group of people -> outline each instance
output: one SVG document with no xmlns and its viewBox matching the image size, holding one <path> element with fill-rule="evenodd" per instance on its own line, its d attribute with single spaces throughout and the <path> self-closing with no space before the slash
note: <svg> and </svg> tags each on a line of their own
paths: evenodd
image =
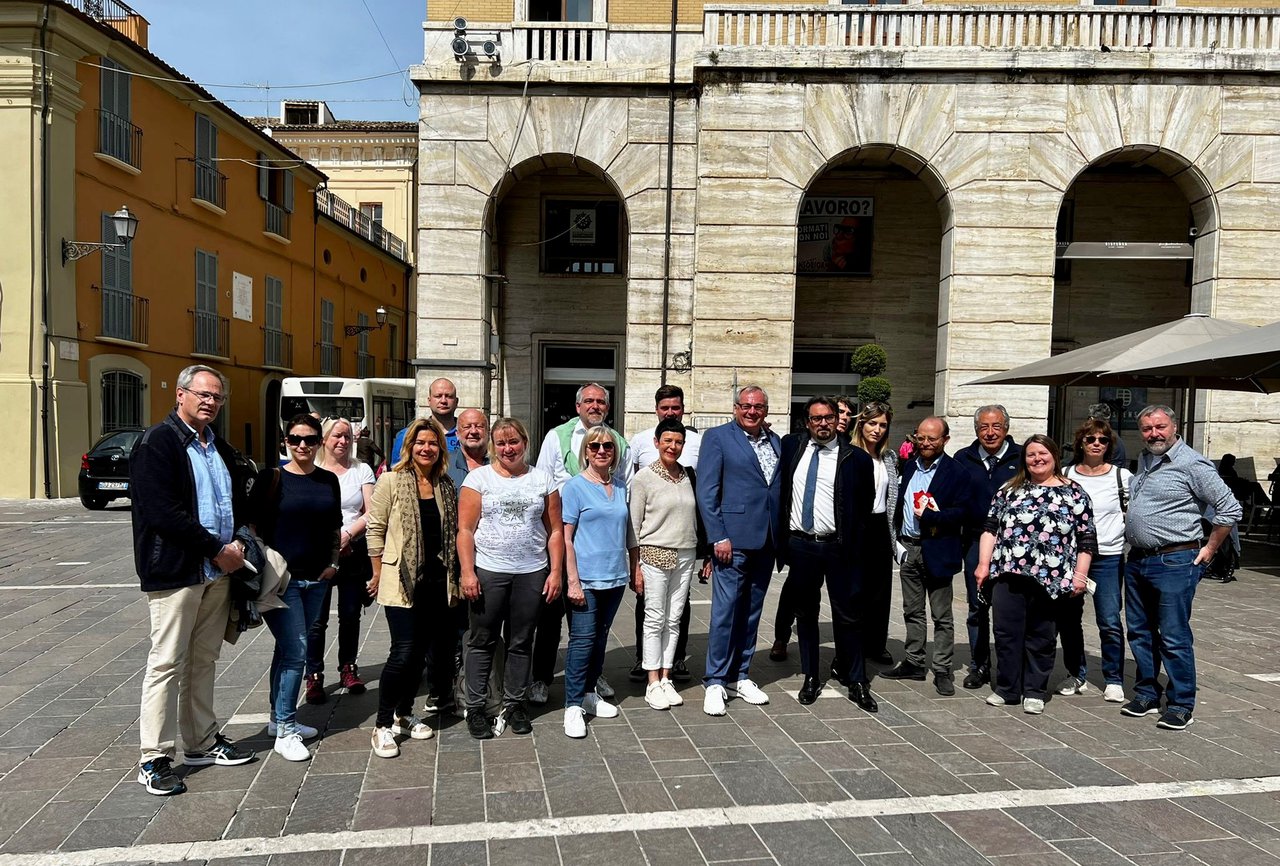
<svg viewBox="0 0 1280 866">
<path fill-rule="evenodd" d="M 143 685 L 139 780 L 151 794 L 179 794 L 186 786 L 173 767 L 179 725 L 188 766 L 241 764 L 255 756 L 221 735 L 213 710 L 213 674 L 221 643 L 246 629 L 258 610 L 275 640 L 270 676 L 270 735 L 284 760 L 307 761 L 316 730 L 297 721 L 298 698 L 323 703 L 326 630 L 333 593 L 338 594 L 338 687 L 353 695 L 366 690 L 356 662 L 362 610 L 376 599 L 386 618 L 391 647 L 380 673 L 371 748 L 378 757 L 396 757 L 402 740 L 434 737 L 428 714 L 456 709 L 475 739 L 533 730 L 527 705 L 547 703 L 566 617 L 563 731 L 584 738 L 589 720 L 619 714 L 603 670 L 610 629 L 628 587 L 636 594 L 635 679 L 654 711 L 683 704 L 692 579 L 711 580 L 711 607 L 703 685 L 703 712 L 723 716 L 731 698 L 764 705 L 770 697 L 750 676 L 761 612 L 775 568 L 786 566 L 771 657 L 784 662 L 793 621 L 799 641 L 802 705 L 814 702 L 825 686 L 819 659 L 821 588 L 827 586 L 836 651 L 830 672 L 858 707 L 875 713 L 867 662 L 886 666 L 884 678 L 924 680 L 931 669 L 938 694 L 953 695 L 952 577 L 967 575 L 971 664 L 963 686 L 975 689 L 992 680 L 989 620 L 994 623 L 996 666 L 989 703 L 1043 712 L 1059 634 L 1069 674 L 1062 695 L 1088 689 L 1081 622 L 1085 590 L 1094 593 L 1107 700 L 1123 701 L 1122 585 L 1137 676 L 1129 716 L 1161 711 L 1160 665 L 1170 680 L 1160 726 L 1178 728 L 1190 723 L 1196 688 L 1189 619 L 1198 571 L 1241 515 L 1209 463 L 1178 439 L 1174 410 L 1151 406 L 1139 417 L 1146 448 L 1136 477 L 1109 463 L 1116 440 L 1107 422 L 1090 419 L 1076 433 L 1077 463 L 1064 470 L 1058 445 L 1042 434 L 1015 445 L 1003 407 L 985 406 L 975 414 L 976 442 L 949 458 L 946 419 L 927 417 L 914 431 L 914 456 L 902 462 L 890 446 L 891 406 L 818 396 L 807 401 L 801 430 L 781 438 L 768 427 L 768 393 L 755 384 L 736 389 L 731 421 L 701 433 L 685 425 L 682 389 L 666 384 L 655 393 L 656 426 L 627 439 L 606 424 L 610 394 L 594 382 L 577 390 L 576 416 L 548 432 L 533 465 L 523 422 L 458 408 L 456 388 L 447 378 L 431 383 L 430 414 L 409 424 L 380 478 L 355 457 L 357 432 L 351 420 L 297 415 L 285 425 L 286 463 L 261 471 L 246 498 L 231 488 L 229 448 L 210 427 L 227 395 L 226 378 L 199 364 L 179 373 L 175 411 L 144 434 L 131 458 L 135 562 L 150 607 L 152 644 Z M 887 645 L 894 560 L 899 564 L 906 641 L 896 665 Z M 1212 505 L 1215 530 L 1201 547 L 1198 519 Z M 934 625 L 932 655 L 926 663 L 927 603 Z M 422 713 L 413 709 L 425 673 L 429 688 Z"/>
</svg>

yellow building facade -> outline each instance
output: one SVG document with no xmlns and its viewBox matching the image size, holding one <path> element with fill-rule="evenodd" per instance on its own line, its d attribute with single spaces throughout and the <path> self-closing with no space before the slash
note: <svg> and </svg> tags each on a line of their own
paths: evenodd
<svg viewBox="0 0 1280 866">
<path fill-rule="evenodd" d="M 188 364 L 205 363 L 227 374 L 232 393 L 217 426 L 230 443 L 261 462 L 278 453 L 276 405 L 280 379 L 290 375 L 384 376 L 401 369 L 411 343 L 411 265 L 352 217 L 352 207 L 327 189 L 325 174 L 283 147 L 146 49 L 146 21 L 122 3 L 14 3 L 0 7 L 6 99 L 0 106 L 0 139 L 8 156 L 0 165 L 0 203 L 9 213 L 6 254 L 0 261 L 0 447 L 19 458 L 0 467 L 0 497 L 74 496 L 81 455 L 103 432 L 158 422 L 173 406 L 176 375 Z M 123 206 L 139 219 L 133 243 L 119 246 L 110 216 Z M 62 260 L 67 241 L 103 244 L 103 249 Z M 387 326 L 346 337 L 345 325 L 376 325 L 377 308 L 387 309 Z"/>
</svg>

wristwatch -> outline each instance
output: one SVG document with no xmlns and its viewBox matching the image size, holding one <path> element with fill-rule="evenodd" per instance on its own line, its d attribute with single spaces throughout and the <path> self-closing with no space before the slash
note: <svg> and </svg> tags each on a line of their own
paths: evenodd
<svg viewBox="0 0 1280 866">
<path fill-rule="evenodd" d="M 332 562 L 329 567 L 335 569 L 333 570 L 338 570 L 340 565 L 336 562 Z"/>
</svg>

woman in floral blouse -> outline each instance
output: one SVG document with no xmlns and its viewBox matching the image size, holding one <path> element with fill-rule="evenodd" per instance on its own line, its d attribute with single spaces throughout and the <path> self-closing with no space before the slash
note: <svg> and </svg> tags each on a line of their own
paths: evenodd
<svg viewBox="0 0 1280 866">
<path fill-rule="evenodd" d="M 992 599 L 997 673 L 988 704 L 995 706 L 1021 704 L 1025 713 L 1042 714 L 1055 658 L 1056 638 L 1056 605 L 1060 600 L 1081 595 L 1086 590 L 1086 578 L 1097 547 L 1090 498 L 1081 486 L 1062 475 L 1060 447 L 1048 436 L 1036 433 L 1023 443 L 1024 465 L 1014 477 L 997 492 L 989 511 L 980 542 L 980 559 L 975 574 L 980 591 Z"/>
</svg>

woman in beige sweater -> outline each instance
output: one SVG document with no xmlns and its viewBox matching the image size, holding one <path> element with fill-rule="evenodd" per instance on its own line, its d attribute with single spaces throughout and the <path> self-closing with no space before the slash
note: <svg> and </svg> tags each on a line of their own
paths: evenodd
<svg viewBox="0 0 1280 866">
<path fill-rule="evenodd" d="M 681 620 L 699 553 L 705 553 L 706 541 L 695 499 L 693 470 L 680 466 L 686 430 L 679 420 L 672 418 L 660 422 L 654 433 L 659 459 L 636 473 L 630 488 L 630 518 L 640 551 L 634 580 L 636 592 L 645 595 L 645 611 L 641 662 L 649 677 L 645 700 L 651 708 L 661 710 L 684 703 L 670 679 Z M 710 567 L 706 560 L 703 571 Z"/>
</svg>

